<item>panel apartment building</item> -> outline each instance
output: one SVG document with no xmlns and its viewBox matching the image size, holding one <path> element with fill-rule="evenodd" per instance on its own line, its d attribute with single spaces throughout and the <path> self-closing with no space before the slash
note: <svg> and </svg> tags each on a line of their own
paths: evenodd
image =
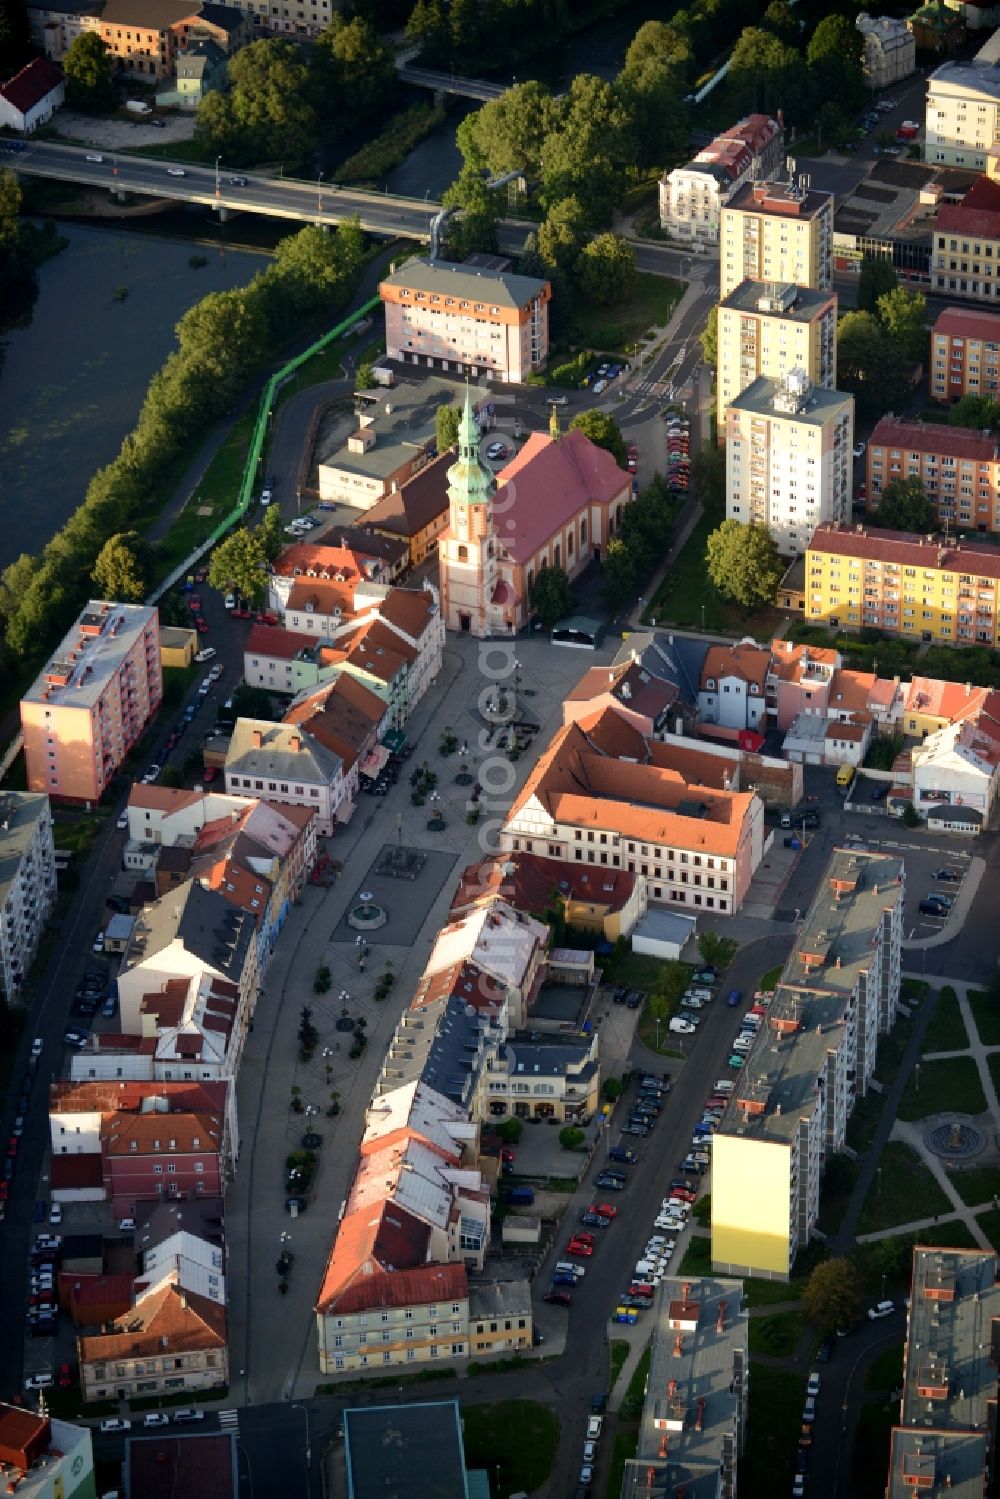
<svg viewBox="0 0 1000 1499">
<path fill-rule="evenodd" d="M 867 455 L 868 506 L 875 510 L 881 491 L 894 480 L 917 478 L 921 482 L 942 526 L 991 533 L 1000 531 L 1000 446 L 994 434 L 974 429 L 896 418 L 890 414 L 877 423 L 869 440 Z"/>
<path fill-rule="evenodd" d="M 877 1040 L 895 1021 L 900 985 L 904 869 L 902 859 L 876 851 L 836 849 L 831 858 L 766 1015 L 713 1140 L 712 1221 L 712 1265 L 716 1273 L 787 1280 L 797 1253 L 808 1244 L 818 1217 L 820 1182 L 825 1165 L 844 1144 L 847 1123 L 856 1098 L 865 1094 L 875 1063 Z"/>
<path fill-rule="evenodd" d="M 3 790 L 0 794 L 0 998 L 8 1004 L 17 997 L 31 964 L 56 894 L 56 879 L 52 820 L 49 799 L 46 795 Z"/>
<path fill-rule="evenodd" d="M 416 258 L 386 278 L 379 289 L 385 312 L 387 354 L 390 359 L 478 376 L 489 375 L 504 382 L 519 383 L 544 366 L 548 353 L 548 307 L 552 288 L 548 281 L 451 262 Z"/>
<path fill-rule="evenodd" d="M 780 553 L 793 556 L 805 551 L 815 526 L 846 521 L 850 516 L 854 406 L 853 396 L 814 386 L 800 367 L 778 380 L 760 376 L 732 402 L 725 413 L 727 518 L 767 525 Z"/>
<path fill-rule="evenodd" d="M 850 631 L 873 625 L 889 634 L 931 642 L 1000 645 L 997 592 L 1000 581 L 1000 552 L 989 543 L 959 542 L 864 526 L 850 527 L 818 526 L 807 548 L 805 576 L 805 618 Z"/>
<path fill-rule="evenodd" d="M 745 279 L 791 284 L 827 291 L 831 289 L 834 203 L 832 193 L 812 189 L 803 175 L 790 182 L 747 183 L 721 210 L 720 253 L 721 299 L 726 299 Z"/>
<path fill-rule="evenodd" d="M 761 376 L 780 381 L 795 369 L 803 369 L 813 386 L 833 390 L 836 375 L 837 299 L 833 293 L 817 291 L 790 283 L 780 284 L 748 280 L 743 282 L 718 305 L 718 427 L 721 442 L 724 434 L 724 415 L 729 404 Z"/>
<path fill-rule="evenodd" d="M 20 703 L 29 790 L 47 793 L 53 800 L 96 803 L 159 708 L 163 692 L 158 612 L 155 608 L 91 600 Z"/>
<path fill-rule="evenodd" d="M 969 60 L 949 60 L 942 63 L 929 77 L 927 86 L 924 155 L 927 163 L 985 171 L 1000 134 L 1000 73 L 992 63 Z"/>
<path fill-rule="evenodd" d="M 930 383 L 933 399 L 943 402 L 953 402 L 968 394 L 984 396 L 996 402 L 1000 388 L 1000 314 L 978 311 L 972 308 L 949 307 L 940 314 L 931 332 L 931 360 Z"/>
</svg>

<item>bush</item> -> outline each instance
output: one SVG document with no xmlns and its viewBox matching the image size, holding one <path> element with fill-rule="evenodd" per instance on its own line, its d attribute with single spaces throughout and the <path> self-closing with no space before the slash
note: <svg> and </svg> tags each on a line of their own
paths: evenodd
<svg viewBox="0 0 1000 1499">
<path fill-rule="evenodd" d="M 391 124 L 382 133 L 345 161 L 336 171 L 337 179 L 346 183 L 378 179 L 402 163 L 418 143 L 445 120 L 445 110 L 425 103 L 419 103 L 397 115 Z"/>
<path fill-rule="evenodd" d="M 577 1151 L 583 1143 L 585 1138 L 584 1131 L 574 1126 L 566 1126 L 559 1132 L 559 1144 L 565 1151 Z"/>
<path fill-rule="evenodd" d="M 495 1132 L 501 1141 L 507 1146 L 517 1146 L 523 1134 L 523 1121 L 519 1118 L 510 1118 L 498 1125 Z"/>
</svg>

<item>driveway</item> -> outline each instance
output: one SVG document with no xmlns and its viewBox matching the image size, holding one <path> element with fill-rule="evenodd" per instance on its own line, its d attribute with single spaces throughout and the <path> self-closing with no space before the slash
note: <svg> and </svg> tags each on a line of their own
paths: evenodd
<svg viewBox="0 0 1000 1499">
<path fill-rule="evenodd" d="M 103 147 L 109 150 L 146 150 L 193 139 L 195 121 L 194 114 L 165 113 L 158 117 L 163 121 L 162 126 L 153 126 L 147 116 L 134 119 L 102 119 L 63 108 L 53 116 L 51 127 L 56 133 L 70 141 Z"/>
</svg>

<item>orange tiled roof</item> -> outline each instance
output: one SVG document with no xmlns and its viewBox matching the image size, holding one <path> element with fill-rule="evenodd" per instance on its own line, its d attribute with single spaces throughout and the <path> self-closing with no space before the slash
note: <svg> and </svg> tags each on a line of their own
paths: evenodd
<svg viewBox="0 0 1000 1499">
<path fill-rule="evenodd" d="M 871 560 L 944 571 L 967 572 L 979 576 L 1000 579 L 1000 549 L 984 543 L 947 541 L 936 537 L 929 540 L 920 535 L 867 526 L 848 527 L 829 524 L 817 527 L 808 545 L 808 551 L 864 560 Z"/>
<path fill-rule="evenodd" d="M 627 870 L 569 865 L 523 851 L 510 851 L 484 859 L 463 869 L 448 917 L 455 920 L 474 906 L 501 897 L 518 910 L 541 918 L 558 892 L 568 899 L 606 907 L 610 912 L 622 909 L 631 898 L 635 888 L 637 876 Z M 451 970 L 444 970 L 434 978 L 441 980 Z"/>
<path fill-rule="evenodd" d="M 736 677 L 749 684 L 757 684 L 763 695 L 770 659 L 770 652 L 767 647 L 742 642 L 734 645 L 712 645 L 706 650 L 701 673 L 700 685 L 702 690 L 706 690 L 706 682 L 711 679 L 718 683 L 725 677 Z"/>
<path fill-rule="evenodd" d="M 118 1321 L 114 1333 L 79 1337 L 81 1360 L 87 1363 L 116 1358 L 162 1357 L 165 1348 L 176 1354 L 216 1349 L 226 1346 L 226 1315 L 223 1307 L 197 1294 L 169 1283 L 142 1298 Z"/>
<path fill-rule="evenodd" d="M 424 631 L 433 621 L 436 609 L 434 599 L 429 590 L 392 588 L 379 605 L 379 617 L 395 626 L 415 641 L 419 640 Z"/>
<path fill-rule="evenodd" d="M 148 1114 L 117 1113 L 102 1120 L 101 1136 L 108 1154 L 112 1156 L 211 1153 L 220 1150 L 224 1124 L 220 1114 L 197 1114 L 178 1111 L 165 1114 L 156 1112 Z"/>
<path fill-rule="evenodd" d="M 918 676 L 914 676 L 907 686 L 904 713 L 924 713 L 930 716 L 939 717 L 950 723 L 976 715 L 987 699 L 990 689 L 969 683 L 965 684 Z"/>
<path fill-rule="evenodd" d="M 374 1285 L 389 1279 L 386 1272 L 423 1268 L 431 1229 L 398 1204 L 387 1201 L 375 1206 L 369 1206 L 344 1216 L 336 1234 L 317 1304 L 318 1311 L 361 1310 L 367 1305 L 398 1304 L 394 1302 L 382 1302 L 377 1298 L 387 1293 L 384 1285 Z"/>
</svg>

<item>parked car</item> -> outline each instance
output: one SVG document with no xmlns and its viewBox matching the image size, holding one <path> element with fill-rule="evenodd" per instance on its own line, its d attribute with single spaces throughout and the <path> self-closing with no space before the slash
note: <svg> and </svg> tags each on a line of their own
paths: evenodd
<svg viewBox="0 0 1000 1499">
<path fill-rule="evenodd" d="M 170 1418 L 168 1414 L 164 1412 L 150 1412 L 145 1415 L 143 1421 L 143 1426 L 147 1428 L 166 1426 L 170 1424 Z"/>
<path fill-rule="evenodd" d="M 551 1289 L 545 1293 L 542 1298 L 544 1302 L 569 1308 L 572 1304 L 572 1293 L 568 1291 L 559 1289 Z"/>
<path fill-rule="evenodd" d="M 962 878 L 961 871 L 955 868 L 946 866 L 934 870 L 931 876 L 934 880 L 948 882 L 960 882 Z"/>
<path fill-rule="evenodd" d="M 887 1299 L 881 1301 L 874 1306 L 868 1309 L 868 1318 L 873 1321 L 878 1320 L 892 1314 L 895 1309 L 893 1301 Z"/>
<path fill-rule="evenodd" d="M 119 1417 L 111 1417 L 102 1420 L 100 1424 L 100 1431 L 105 1434 L 118 1433 L 129 1431 L 131 1428 L 131 1421 L 125 1418 Z"/>
</svg>

